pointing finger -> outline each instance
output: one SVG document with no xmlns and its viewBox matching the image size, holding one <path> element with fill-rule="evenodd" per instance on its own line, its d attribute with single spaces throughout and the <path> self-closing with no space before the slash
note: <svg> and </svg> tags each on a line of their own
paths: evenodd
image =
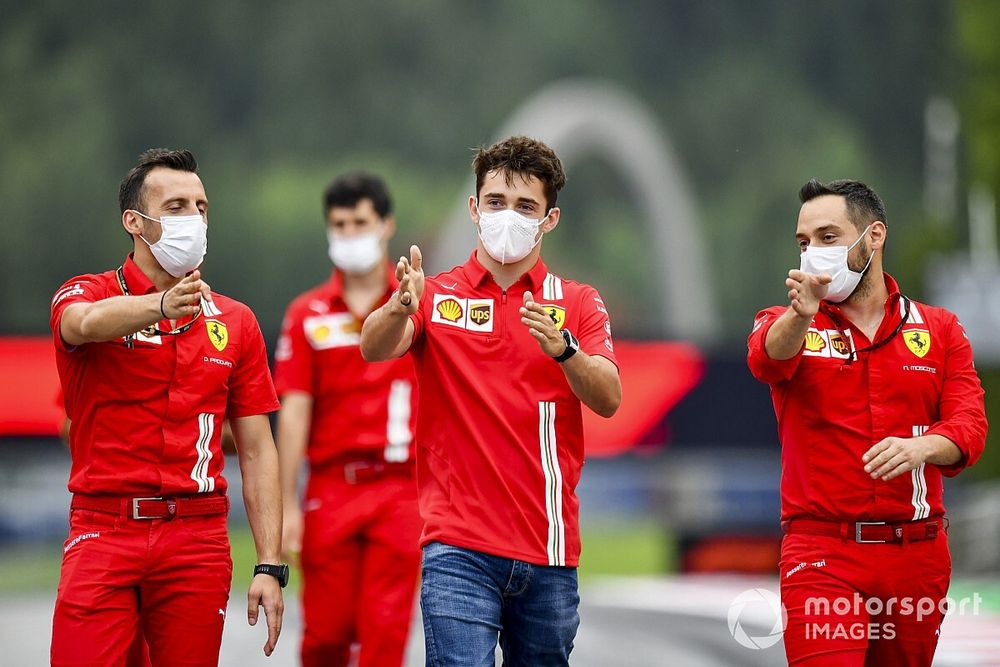
<svg viewBox="0 0 1000 667">
<path fill-rule="evenodd" d="M 531 291 L 525 291 L 523 295 L 523 302 L 526 307 L 530 307 L 534 300 Z"/>
<path fill-rule="evenodd" d="M 422 255 L 420 250 L 417 245 L 411 245 L 410 250 L 410 255 L 411 259 L 410 261 L 415 271 L 422 271 Z"/>
</svg>

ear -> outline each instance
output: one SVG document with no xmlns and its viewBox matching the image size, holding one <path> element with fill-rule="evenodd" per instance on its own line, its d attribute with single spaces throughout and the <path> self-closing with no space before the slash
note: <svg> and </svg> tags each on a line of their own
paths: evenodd
<svg viewBox="0 0 1000 667">
<path fill-rule="evenodd" d="M 468 206 L 470 217 L 473 223 L 478 225 L 479 219 L 478 205 L 478 201 L 476 196 L 470 195 L 468 202 Z"/>
<path fill-rule="evenodd" d="M 394 218 L 391 214 L 382 219 L 384 227 L 382 237 L 382 241 L 387 241 L 395 235 L 396 231 L 396 223 Z"/>
<path fill-rule="evenodd" d="M 550 211 L 545 223 L 540 226 L 543 233 L 547 233 L 553 230 L 559 223 L 561 212 L 558 207 L 553 207 Z"/>
<path fill-rule="evenodd" d="M 131 210 L 126 210 L 122 215 L 121 221 L 124 229 L 131 235 L 141 235 L 143 231 L 141 217 Z"/>
<path fill-rule="evenodd" d="M 887 235 L 887 227 L 883 221 L 876 221 L 871 224 L 869 232 L 870 241 L 869 245 L 874 250 L 882 248 L 885 243 Z"/>
</svg>

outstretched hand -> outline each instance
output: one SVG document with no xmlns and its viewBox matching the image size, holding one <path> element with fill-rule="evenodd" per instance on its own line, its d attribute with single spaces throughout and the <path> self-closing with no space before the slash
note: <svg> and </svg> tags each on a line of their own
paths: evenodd
<svg viewBox="0 0 1000 667">
<path fill-rule="evenodd" d="M 178 283 L 164 293 L 161 297 L 162 313 L 167 319 L 176 320 L 188 315 L 194 315 L 201 309 L 201 299 L 211 301 L 211 288 L 205 281 L 201 280 L 200 270 L 196 270 L 181 279 Z"/>
<path fill-rule="evenodd" d="M 397 263 L 395 275 L 399 282 L 399 286 L 394 297 L 393 302 L 399 306 L 398 310 L 408 315 L 416 313 L 424 290 L 424 274 L 422 268 L 422 255 L 418 246 L 412 245 L 410 249 L 410 259 L 402 256 Z"/>
<path fill-rule="evenodd" d="M 832 278 L 826 273 L 817 275 L 794 269 L 789 271 L 785 284 L 789 288 L 788 297 L 791 308 L 801 317 L 810 319 L 815 316 L 818 311 L 820 302 L 827 295 Z"/>
<path fill-rule="evenodd" d="M 560 331 L 557 327 L 555 320 L 541 305 L 534 301 L 533 296 L 530 291 L 525 291 L 523 297 L 523 305 L 520 309 L 521 323 L 527 327 L 529 332 L 536 340 L 544 353 L 549 356 L 556 357 L 562 354 L 566 349 L 566 344 Z"/>
</svg>

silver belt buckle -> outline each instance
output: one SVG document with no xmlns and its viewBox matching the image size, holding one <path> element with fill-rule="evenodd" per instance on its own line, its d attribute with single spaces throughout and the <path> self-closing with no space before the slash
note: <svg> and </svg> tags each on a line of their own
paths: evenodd
<svg viewBox="0 0 1000 667">
<path fill-rule="evenodd" d="M 856 543 L 866 544 L 883 543 L 888 542 L 885 539 L 869 540 L 862 539 L 862 530 L 864 526 L 886 525 L 886 521 L 876 521 L 872 522 L 855 522 L 855 539 Z"/>
<path fill-rule="evenodd" d="M 140 497 L 131 499 L 131 518 L 137 520 L 154 519 L 159 517 L 147 516 L 141 515 L 139 511 L 139 503 L 143 501 L 162 501 L 165 499 L 161 497 Z"/>
</svg>

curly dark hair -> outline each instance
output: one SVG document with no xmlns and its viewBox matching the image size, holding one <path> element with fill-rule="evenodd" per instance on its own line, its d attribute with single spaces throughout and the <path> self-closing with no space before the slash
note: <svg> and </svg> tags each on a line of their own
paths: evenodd
<svg viewBox="0 0 1000 667">
<path fill-rule="evenodd" d="M 487 173 L 498 171 L 502 173 L 509 185 L 516 174 L 536 177 L 542 184 L 549 209 L 555 206 L 558 193 L 566 183 L 566 178 L 561 161 L 553 150 L 541 141 L 523 136 L 513 136 L 487 147 L 478 148 L 472 164 L 476 177 L 476 189 L 477 197 Z"/>
</svg>

